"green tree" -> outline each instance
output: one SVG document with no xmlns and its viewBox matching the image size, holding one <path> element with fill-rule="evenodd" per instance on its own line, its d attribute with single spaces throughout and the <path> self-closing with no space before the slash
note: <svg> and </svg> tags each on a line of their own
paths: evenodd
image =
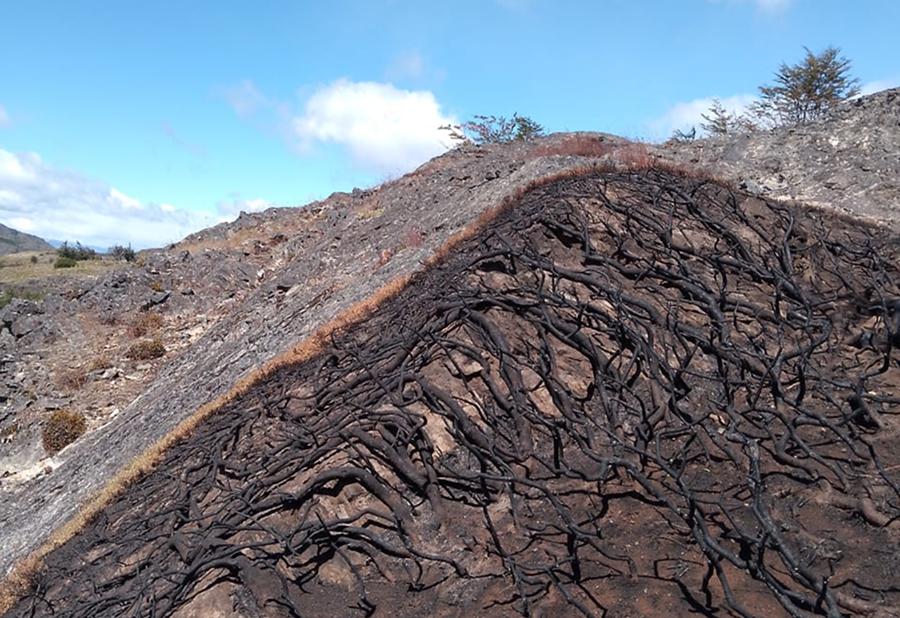
<svg viewBox="0 0 900 618">
<path fill-rule="evenodd" d="M 720 136 L 727 135 L 733 132 L 737 126 L 737 116 L 728 112 L 719 99 L 714 98 L 707 114 L 701 114 L 703 121 L 699 126 L 711 136 Z"/>
<path fill-rule="evenodd" d="M 459 125 L 446 125 L 439 128 L 449 131 L 451 139 L 460 140 L 468 140 L 478 144 L 489 144 L 506 143 L 514 141 L 528 141 L 541 136 L 545 134 L 544 129 L 539 123 L 527 116 L 521 116 L 516 113 L 510 118 L 502 116 L 486 115 L 476 115 L 470 120 Z"/>
<path fill-rule="evenodd" d="M 809 122 L 826 116 L 842 101 L 859 94 L 859 80 L 850 75 L 851 61 L 840 55 L 839 48 L 829 47 L 817 55 L 805 47 L 806 57 L 800 62 L 793 65 L 782 63 L 775 76 L 774 84 L 760 87 L 760 100 L 751 107 L 751 114 L 761 122 L 774 125 L 794 125 Z"/>
</svg>

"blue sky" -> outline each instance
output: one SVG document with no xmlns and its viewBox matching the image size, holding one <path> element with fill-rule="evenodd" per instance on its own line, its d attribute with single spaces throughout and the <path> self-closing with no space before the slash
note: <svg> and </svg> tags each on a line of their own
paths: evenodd
<svg viewBox="0 0 900 618">
<path fill-rule="evenodd" d="M 336 191 L 371 185 L 409 170 L 451 145 L 436 127 L 479 114 L 529 114 L 551 131 L 597 130 L 646 139 L 666 138 L 674 128 L 690 126 L 715 95 L 734 108 L 746 104 L 782 61 L 796 62 L 806 45 L 815 51 L 836 44 L 853 61 L 854 73 L 871 90 L 900 84 L 900 2 L 889 0 L 600 0 L 580 2 L 560 0 L 257 2 L 2 1 L 0 24 L 0 222 L 47 237 L 103 245 L 126 241 L 140 247 L 164 244 L 212 223 L 273 205 L 299 205 Z"/>
</svg>

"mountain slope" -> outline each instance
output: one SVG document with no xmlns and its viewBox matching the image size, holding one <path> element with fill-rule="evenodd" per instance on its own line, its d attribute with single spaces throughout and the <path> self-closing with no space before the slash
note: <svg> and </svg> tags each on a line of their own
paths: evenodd
<svg viewBox="0 0 900 618">
<path fill-rule="evenodd" d="M 834 214 L 770 202 L 704 180 L 653 171 L 586 172 L 533 187 L 352 328 L 332 333 L 319 353 L 261 376 L 163 454 L 157 467 L 116 498 L 76 536 L 46 557 L 46 567 L 10 614 L 237 616 L 478 615 L 892 615 L 900 606 L 897 588 L 900 455 L 895 445 L 900 422 L 900 367 L 891 350 L 900 343 L 900 243 L 895 233 Z"/>
<path fill-rule="evenodd" d="M 43 251 L 52 250 L 52 246 L 41 238 L 30 234 L 24 233 L 4 225 L 0 223 L 0 255 L 28 251 Z"/>
</svg>

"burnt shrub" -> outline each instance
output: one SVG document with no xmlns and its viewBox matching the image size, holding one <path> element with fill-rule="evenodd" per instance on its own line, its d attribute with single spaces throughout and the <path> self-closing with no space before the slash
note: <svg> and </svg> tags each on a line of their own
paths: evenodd
<svg viewBox="0 0 900 618">
<path fill-rule="evenodd" d="M 53 413 L 43 428 L 42 439 L 44 448 L 49 454 L 54 455 L 80 437 L 86 431 L 86 421 L 84 416 L 80 413 L 68 410 L 59 410 Z"/>
</svg>

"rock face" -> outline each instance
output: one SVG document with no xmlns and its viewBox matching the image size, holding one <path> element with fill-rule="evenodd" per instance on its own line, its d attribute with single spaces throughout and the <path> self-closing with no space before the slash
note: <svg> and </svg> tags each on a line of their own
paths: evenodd
<svg viewBox="0 0 900 618">
<path fill-rule="evenodd" d="M 684 616 L 897 615 L 900 505 L 900 367 L 892 350 L 900 340 L 900 247 L 896 233 L 822 211 L 762 200 L 703 179 L 645 170 L 581 173 L 530 189 L 351 329 L 334 333 L 317 355 L 269 373 L 209 417 L 70 541 L 46 557 L 44 570 L 9 615 L 239 617 L 340 616 Z M 135 416 L 119 431 L 145 431 Z M 431 214 L 419 209 L 414 220 L 427 225 Z M 288 333 L 287 323 L 272 321 L 267 328 Z M 144 410 L 165 420 L 158 403 Z M 106 442 L 129 446 L 118 434 Z"/>
<path fill-rule="evenodd" d="M 702 166 L 756 193 L 772 197 L 792 199 L 869 217 L 900 228 L 900 145 L 900 89 L 892 89 L 849 101 L 838 108 L 832 117 L 796 127 L 785 127 L 743 135 L 668 144 L 663 150 L 664 154 L 679 161 Z"/>
<path fill-rule="evenodd" d="M 0 255 L 28 251 L 43 251 L 52 250 L 52 246 L 41 238 L 30 234 L 24 233 L 4 225 L 0 223 Z"/>
</svg>

